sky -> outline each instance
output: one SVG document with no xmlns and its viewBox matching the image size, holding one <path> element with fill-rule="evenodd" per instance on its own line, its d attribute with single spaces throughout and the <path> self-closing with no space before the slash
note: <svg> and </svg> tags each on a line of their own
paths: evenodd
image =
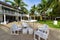
<svg viewBox="0 0 60 40">
<path fill-rule="evenodd" d="M 29 10 L 31 9 L 31 6 L 36 5 L 42 1 L 40 0 L 23 0 L 23 2 L 24 2 L 29 6 L 25 7 Z M 3 1 L 5 0 L 1 0 Z M 12 1 L 13 0 L 11 0 L 11 1 Z"/>
<path fill-rule="evenodd" d="M 42 1 L 40 0 L 22 0 L 29 6 L 25 7 L 29 10 L 31 9 L 31 6 L 36 5 Z"/>
</svg>

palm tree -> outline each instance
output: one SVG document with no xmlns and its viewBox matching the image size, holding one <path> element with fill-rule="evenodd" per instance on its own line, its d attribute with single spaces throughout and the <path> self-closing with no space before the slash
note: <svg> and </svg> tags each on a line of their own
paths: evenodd
<svg viewBox="0 0 60 40">
<path fill-rule="evenodd" d="M 13 2 L 9 0 L 6 0 L 6 2 L 12 3 L 10 4 L 18 9 L 20 9 L 20 13 L 24 13 L 28 12 L 26 8 L 24 7 L 28 5 L 26 4 L 21 0 L 13 0 Z M 18 18 L 17 17 L 17 19 L 18 19 Z"/>
<path fill-rule="evenodd" d="M 52 17 L 50 16 L 52 16 L 56 13 L 53 13 L 57 11 L 55 10 L 59 7 L 58 6 L 59 1 L 57 0 L 49 0 L 48 4 L 49 2 L 50 4 L 48 6 L 48 11 L 47 9 L 48 13 L 47 11 L 48 17 L 49 15 L 51 19 Z M 50 9 L 50 10 L 49 11 L 49 9 Z"/>
<path fill-rule="evenodd" d="M 41 3 L 37 5 L 37 12 L 40 14 L 44 13 L 43 12 L 49 16 L 50 16 L 50 14 L 54 9 L 55 8 L 57 7 L 58 1 L 59 0 L 41 0 L 42 2 Z"/>
<path fill-rule="evenodd" d="M 30 10 L 30 16 L 31 14 L 34 18 L 35 19 L 36 10 L 36 6 L 34 5 L 33 5 Z"/>
<path fill-rule="evenodd" d="M 31 14 L 34 15 L 36 11 L 36 7 L 37 6 L 33 5 L 30 10 Z"/>
<path fill-rule="evenodd" d="M 52 16 L 57 14 L 60 6 L 59 5 L 60 3 L 59 0 L 55 0 L 55 1 L 53 1 L 50 7 L 52 6 L 53 9 L 53 12 L 51 13 Z M 53 5 L 53 6 L 52 5 Z"/>
<path fill-rule="evenodd" d="M 11 6 L 12 5 L 15 6 L 15 2 L 13 2 L 9 0 L 5 0 L 5 2 L 9 2 Z"/>
<path fill-rule="evenodd" d="M 13 0 L 13 2 L 9 0 L 7 0 L 5 1 L 11 3 L 11 5 L 13 5 L 15 7 L 19 8 L 20 6 L 20 8 L 24 6 L 27 6 L 27 4 L 26 4 L 21 0 Z"/>
<path fill-rule="evenodd" d="M 22 13 L 27 14 L 28 14 L 28 12 L 27 8 L 23 7 L 21 7 L 21 9 Z"/>
<path fill-rule="evenodd" d="M 44 13 L 45 13 L 45 12 L 47 9 L 47 5 L 46 5 L 48 1 L 44 0 L 41 0 L 41 4 L 40 2 L 37 6 L 37 11 L 40 15 Z M 42 20 L 42 16 L 40 16 L 40 20 Z"/>
</svg>

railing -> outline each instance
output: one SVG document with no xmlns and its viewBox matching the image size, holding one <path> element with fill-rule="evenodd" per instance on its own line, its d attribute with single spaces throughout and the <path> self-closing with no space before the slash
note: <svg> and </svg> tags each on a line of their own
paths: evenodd
<svg viewBox="0 0 60 40">
<path fill-rule="evenodd" d="M 7 12 L 4 14 L 8 15 L 13 16 L 20 16 L 20 14 L 18 13 Z"/>
<path fill-rule="evenodd" d="M 3 13 L 14 14 L 16 12 L 5 10 L 3 10 Z"/>
<path fill-rule="evenodd" d="M 6 13 L 4 14 L 16 16 L 20 16 L 22 15 L 17 12 L 5 10 L 3 9 L 4 10 L 0 10 L 3 14 Z"/>
<path fill-rule="evenodd" d="M 0 14 L 2 14 L 2 10 L 0 10 Z"/>
</svg>

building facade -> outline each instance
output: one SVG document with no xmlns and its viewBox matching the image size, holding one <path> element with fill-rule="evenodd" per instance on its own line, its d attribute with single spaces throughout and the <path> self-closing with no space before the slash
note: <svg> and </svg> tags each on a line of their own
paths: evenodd
<svg viewBox="0 0 60 40">
<path fill-rule="evenodd" d="M 30 14 L 26 14 L 22 13 L 21 15 L 20 10 L 21 9 L 17 9 L 17 8 L 10 5 L 4 2 L 0 1 L 0 23 L 2 24 L 6 24 L 10 22 L 16 21 L 27 20 L 28 20 L 30 16 L 30 19 L 34 19 L 35 20 L 37 16 L 36 17 L 34 16 L 29 15 L 31 16 L 28 15 Z M 39 17 L 38 19 L 40 19 Z"/>
<path fill-rule="evenodd" d="M 22 19 L 20 19 L 21 17 L 20 18 L 21 14 L 19 14 L 19 12 L 20 10 L 8 4 L 1 1 L 0 2 L 0 22 L 1 24 L 5 24 L 9 22 L 20 20 Z"/>
</svg>

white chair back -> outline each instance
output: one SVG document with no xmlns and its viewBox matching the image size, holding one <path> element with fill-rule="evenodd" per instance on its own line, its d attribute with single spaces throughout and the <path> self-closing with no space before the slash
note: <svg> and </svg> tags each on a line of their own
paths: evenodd
<svg viewBox="0 0 60 40">
<path fill-rule="evenodd" d="M 48 25 L 44 24 L 43 27 L 39 28 L 38 31 L 35 32 L 35 34 L 44 39 L 47 40 L 49 34 L 49 30 Z M 41 31 L 40 32 L 40 30 L 41 30 Z"/>
<path fill-rule="evenodd" d="M 43 26 L 43 30 L 46 32 L 48 29 L 49 31 L 48 25 L 44 24 Z"/>
<path fill-rule="evenodd" d="M 43 39 L 47 40 L 45 39 L 47 39 L 49 34 L 49 30 L 48 25 L 44 24 L 43 29 L 44 33 L 43 31 Z"/>
<path fill-rule="evenodd" d="M 22 31 L 23 34 L 27 34 L 27 30 L 28 32 L 27 27 L 25 30 L 25 27 Z"/>
<path fill-rule="evenodd" d="M 18 28 L 19 27 L 15 24 L 13 24 L 11 28 L 12 31 L 16 31 Z"/>
<path fill-rule="evenodd" d="M 22 22 L 22 26 L 24 27 L 28 27 L 28 24 L 26 22 Z"/>
<path fill-rule="evenodd" d="M 33 29 L 32 28 L 28 28 L 28 30 L 29 34 L 33 34 Z"/>
</svg>

